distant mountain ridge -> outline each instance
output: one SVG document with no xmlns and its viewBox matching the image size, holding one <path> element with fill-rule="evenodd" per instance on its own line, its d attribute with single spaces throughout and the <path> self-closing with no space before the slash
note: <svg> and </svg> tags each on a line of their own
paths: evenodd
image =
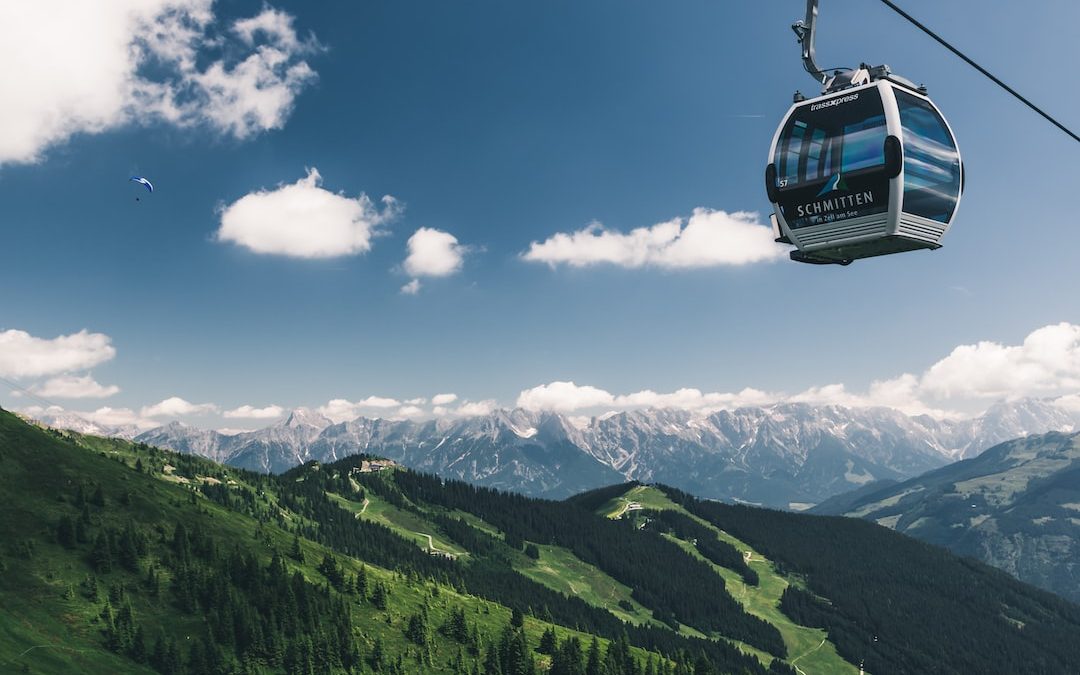
<svg viewBox="0 0 1080 675">
<path fill-rule="evenodd" d="M 136 440 L 256 471 L 278 473 L 313 459 L 327 463 L 362 451 L 388 457 L 409 467 L 493 487 L 555 498 L 622 480 L 662 482 L 707 498 L 728 499 L 785 508 L 799 508 L 878 480 L 903 480 L 971 455 L 1006 439 L 1053 430 L 1069 431 L 1079 426 L 1077 417 L 1045 400 L 1026 399 L 994 405 L 980 417 L 968 420 L 940 420 L 925 416 L 909 416 L 890 408 L 851 408 L 790 403 L 703 414 L 671 409 L 634 410 L 594 418 L 580 428 L 565 415 L 519 409 L 499 410 L 479 417 L 402 421 L 363 417 L 336 424 L 311 409 L 297 408 L 279 423 L 254 431 L 229 434 L 173 423 L 136 435 Z"/>
<path fill-rule="evenodd" d="M 846 515 L 866 519 L 1003 569 L 1019 579 L 1057 593 L 1080 603 L 1080 434 L 1052 433 L 1010 441 L 996 446 L 974 458 L 959 462 L 904 482 L 869 486 L 855 494 L 835 496 L 811 511 L 825 515 Z"/>
</svg>

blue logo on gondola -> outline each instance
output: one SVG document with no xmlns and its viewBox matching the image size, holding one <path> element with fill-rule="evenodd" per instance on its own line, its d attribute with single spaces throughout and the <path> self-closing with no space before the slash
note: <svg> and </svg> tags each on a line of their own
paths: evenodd
<svg viewBox="0 0 1080 675">
<path fill-rule="evenodd" d="M 848 190 L 846 184 L 843 180 L 842 174 L 838 173 L 831 177 L 822 189 L 817 195 L 819 197 L 834 191 L 843 190 Z"/>
</svg>

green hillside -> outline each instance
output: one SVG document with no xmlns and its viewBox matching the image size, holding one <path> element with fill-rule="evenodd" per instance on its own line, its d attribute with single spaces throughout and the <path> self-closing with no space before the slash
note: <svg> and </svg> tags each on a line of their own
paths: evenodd
<svg viewBox="0 0 1080 675">
<path fill-rule="evenodd" d="M 0 672 L 323 673 L 475 673 L 505 675 L 681 675 L 856 672 L 862 658 L 872 673 L 957 672 L 1069 672 L 1078 664 L 1078 609 L 986 569 L 874 526 L 845 519 L 825 519 L 703 502 L 669 488 L 631 484 L 604 488 L 561 502 L 527 498 L 391 467 L 373 471 L 363 457 L 301 467 L 279 476 L 255 474 L 132 443 L 37 429 L 0 410 Z M 890 566 L 848 554 L 866 545 L 889 555 Z M 940 583 L 898 578 L 891 565 L 915 569 Z M 912 615 L 919 605 L 932 606 L 940 615 Z M 972 595 L 997 599 L 993 609 L 972 600 Z M 968 628 L 962 640 L 944 624 Z"/>
<path fill-rule="evenodd" d="M 403 498 L 388 475 L 347 476 L 352 468 L 308 467 L 283 477 L 261 476 L 127 442 L 38 429 L 0 411 L 0 624 L 0 672 L 72 673 L 190 673 L 291 672 L 489 673 L 574 672 L 592 659 L 610 673 L 766 672 L 761 664 L 722 643 L 682 638 L 664 627 L 627 636 L 615 615 L 555 592 L 512 571 L 534 560 L 477 530 L 495 544 L 496 560 L 478 561 L 436 521 L 459 525 L 446 509 L 422 510 Z M 433 542 L 435 549 L 458 554 L 454 558 L 428 553 Z"/>
<path fill-rule="evenodd" d="M 1074 602 L 1080 602 L 1080 490 L 1080 434 L 1051 433 L 1012 440 L 989 449 L 974 458 L 953 464 L 900 483 L 873 484 L 855 494 L 837 496 L 815 507 L 814 513 L 860 517 L 997 567 L 1022 580 L 1054 592 Z"/>
</svg>

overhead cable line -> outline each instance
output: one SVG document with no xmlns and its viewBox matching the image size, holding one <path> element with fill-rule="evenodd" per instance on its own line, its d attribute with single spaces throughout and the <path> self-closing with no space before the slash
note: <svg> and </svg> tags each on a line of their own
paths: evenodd
<svg viewBox="0 0 1080 675">
<path fill-rule="evenodd" d="M 1068 135 L 1075 141 L 1080 142 L 1080 136 L 1006 84 L 972 59 L 946 41 L 927 27 L 889 0 L 881 0 L 881 2 L 911 23 L 978 71 Z"/>
</svg>

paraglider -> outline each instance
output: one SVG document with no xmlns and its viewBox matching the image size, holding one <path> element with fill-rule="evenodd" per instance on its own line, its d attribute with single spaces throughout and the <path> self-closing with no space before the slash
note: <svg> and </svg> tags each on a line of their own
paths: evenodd
<svg viewBox="0 0 1080 675">
<path fill-rule="evenodd" d="M 131 176 L 129 181 L 141 184 L 146 188 L 148 192 L 153 193 L 154 188 L 152 183 L 144 177 L 140 176 Z M 140 201 L 138 197 L 136 197 L 136 201 Z"/>
</svg>

